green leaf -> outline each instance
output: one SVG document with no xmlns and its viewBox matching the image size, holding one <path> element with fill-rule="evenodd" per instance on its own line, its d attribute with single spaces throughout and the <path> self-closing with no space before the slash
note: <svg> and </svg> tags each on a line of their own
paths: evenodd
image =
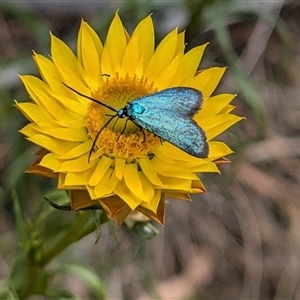
<svg viewBox="0 0 300 300">
<path fill-rule="evenodd" d="M 69 291 L 61 289 L 53 289 L 49 291 L 47 291 L 46 296 L 50 297 L 50 299 L 58 299 L 62 300 L 66 299 L 79 300 L 81 300 Z"/>
<path fill-rule="evenodd" d="M 16 192 L 14 191 L 12 191 L 12 197 L 13 201 L 14 213 L 16 221 L 17 229 L 20 239 L 20 241 L 24 248 L 28 243 L 28 238 L 27 227 L 28 227 L 24 219 L 23 215 L 22 210 L 19 199 Z"/>
<path fill-rule="evenodd" d="M 19 298 L 16 292 L 12 287 L 2 286 L 0 289 L 0 299 L 11 300 L 19 300 Z"/>
<path fill-rule="evenodd" d="M 86 267 L 80 265 L 76 265 L 72 264 L 73 265 L 64 265 L 57 269 L 55 273 L 57 274 L 66 273 L 71 274 L 81 279 L 91 290 L 94 294 L 95 295 L 95 299 L 101 300 L 101 299 L 105 300 L 105 290 L 104 285 L 102 281 L 97 274 L 90 270 L 86 269 Z"/>
</svg>

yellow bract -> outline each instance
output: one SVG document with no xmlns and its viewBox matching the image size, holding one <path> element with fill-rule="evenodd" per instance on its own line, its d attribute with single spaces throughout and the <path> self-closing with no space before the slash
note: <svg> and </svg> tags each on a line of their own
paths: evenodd
<svg viewBox="0 0 300 300">
<path fill-rule="evenodd" d="M 73 210 L 89 207 L 98 202 L 108 214 L 120 224 L 131 212 L 138 211 L 146 216 L 163 224 L 165 209 L 165 196 L 173 198 L 188 200 L 191 193 L 205 193 L 205 188 L 195 172 L 218 172 L 217 164 L 227 161 L 223 157 L 233 152 L 224 143 L 211 140 L 242 119 L 230 113 L 234 107 L 230 103 L 235 96 L 228 94 L 212 95 L 225 72 L 225 68 L 212 68 L 196 73 L 206 45 L 196 47 L 184 54 L 184 33 L 178 33 L 177 28 L 166 36 L 155 50 L 154 29 L 150 15 L 139 23 L 130 37 L 125 30 L 117 12 L 108 31 L 107 39 L 103 45 L 95 32 L 86 22 L 82 21 L 77 42 L 77 56 L 60 40 L 51 34 L 51 60 L 34 52 L 34 58 L 43 80 L 27 75 L 21 77 L 32 101 L 24 103 L 17 102 L 16 106 L 31 123 L 20 130 L 28 139 L 42 148 L 37 154 L 38 158 L 27 171 L 38 175 L 58 178 L 58 188 L 70 190 Z M 121 134 L 125 124 L 123 119 L 106 127 L 95 143 L 96 148 L 88 160 L 89 152 L 96 135 L 110 117 L 111 111 L 71 91 L 64 84 L 68 85 L 81 93 L 99 100 L 117 109 L 124 107 L 127 103 L 139 97 L 168 88 L 180 86 L 196 88 L 202 92 L 204 98 L 202 109 L 195 115 L 194 119 L 206 134 L 209 146 L 209 157 L 204 159 L 195 158 L 166 142 L 161 142 L 157 136 L 144 130 L 144 134 L 133 123 L 128 122 L 126 130 Z"/>
</svg>

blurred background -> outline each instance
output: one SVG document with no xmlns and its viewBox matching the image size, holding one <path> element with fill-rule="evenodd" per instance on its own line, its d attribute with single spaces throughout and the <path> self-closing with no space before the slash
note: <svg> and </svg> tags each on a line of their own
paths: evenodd
<svg viewBox="0 0 300 300">
<path fill-rule="evenodd" d="M 157 43 L 171 30 L 177 26 L 186 32 L 186 50 L 206 42 L 210 42 L 200 67 L 229 66 L 225 76 L 216 93 L 227 92 L 238 94 L 233 104 L 237 106 L 235 114 L 247 117 L 218 139 L 227 143 L 235 152 L 229 159 L 232 163 L 220 166 L 222 175 L 214 174 L 200 175 L 208 191 L 207 195 L 193 196 L 193 203 L 173 201 L 167 206 L 165 227 L 156 226 L 161 233 L 148 241 L 124 228 L 117 229 L 113 222 L 102 226 L 101 238 L 95 245 L 96 233 L 89 235 L 63 252 L 45 268 L 49 277 L 48 294 L 30 295 L 29 299 L 254 299 L 300 299 L 300 293 L 300 122 L 300 5 L 295 1 L 197 1 L 181 0 L 175 1 L 22 1 L 0 1 L 0 235 L 0 299 L 17 299 L 17 295 L 11 287 L 11 282 L 26 273 L 25 266 L 17 262 L 33 243 L 38 247 L 55 240 L 56 236 L 74 219 L 76 214 L 55 210 L 43 201 L 43 196 L 55 188 L 55 182 L 23 173 L 34 159 L 35 147 L 18 132 L 26 123 L 25 118 L 13 107 L 14 99 L 27 102 L 29 97 L 16 74 L 29 74 L 39 76 L 32 58 L 32 51 L 48 56 L 50 52 L 50 31 L 76 51 L 76 38 L 82 18 L 94 27 L 104 42 L 108 28 L 116 9 L 129 33 L 146 16 L 153 12 Z M 22 235 L 16 216 L 16 209 L 13 204 L 14 197 L 18 197 L 24 221 Z"/>
</svg>

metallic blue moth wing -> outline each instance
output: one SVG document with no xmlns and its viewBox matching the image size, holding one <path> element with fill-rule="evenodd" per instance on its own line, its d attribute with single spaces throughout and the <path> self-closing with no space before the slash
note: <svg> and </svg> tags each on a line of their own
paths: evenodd
<svg viewBox="0 0 300 300">
<path fill-rule="evenodd" d="M 146 109 L 142 114 L 132 114 L 130 117 L 138 124 L 147 130 L 153 133 L 191 155 L 200 158 L 204 158 L 208 156 L 208 146 L 205 134 L 201 128 L 197 125 L 195 121 L 187 117 L 183 117 L 179 112 L 171 112 L 168 108 L 168 110 L 161 109 L 160 106 L 149 110 L 147 106 Z"/>
<path fill-rule="evenodd" d="M 192 88 L 184 87 L 176 87 L 172 88 L 166 89 L 159 92 L 142 97 L 138 98 L 130 103 L 137 103 L 145 108 L 150 111 L 153 109 L 158 108 L 162 110 L 167 110 L 173 112 L 178 112 L 182 116 L 191 116 L 195 114 L 200 108 L 202 103 L 202 93 L 196 89 Z"/>
<path fill-rule="evenodd" d="M 167 141 L 184 151 L 196 157 L 203 158 L 208 157 L 208 146 L 205 134 L 202 130 L 191 117 L 200 109 L 202 101 L 202 96 L 201 92 L 193 88 L 181 87 L 174 87 L 136 99 L 126 106 L 127 115 L 137 124 Z"/>
</svg>

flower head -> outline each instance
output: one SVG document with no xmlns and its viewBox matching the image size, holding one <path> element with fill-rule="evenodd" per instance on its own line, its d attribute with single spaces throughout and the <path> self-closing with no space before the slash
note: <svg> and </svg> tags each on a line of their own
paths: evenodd
<svg viewBox="0 0 300 300">
<path fill-rule="evenodd" d="M 119 225 L 131 212 L 139 212 L 152 219 L 164 223 L 165 197 L 190 200 L 189 194 L 206 192 L 196 172 L 218 172 L 217 164 L 226 162 L 225 156 L 233 152 L 224 143 L 212 140 L 242 118 L 230 114 L 234 107 L 230 103 L 235 95 L 228 94 L 212 95 L 226 68 L 211 68 L 197 73 L 198 66 L 206 46 L 201 45 L 184 54 L 184 33 L 180 33 L 175 29 L 167 35 L 155 50 L 154 29 L 150 15 L 139 23 L 131 36 L 125 30 L 117 12 L 108 31 L 107 39 L 104 45 L 94 31 L 86 22 L 82 21 L 77 41 L 77 56 L 60 40 L 51 34 L 51 59 L 35 53 L 34 58 L 40 72 L 42 79 L 28 75 L 20 76 L 32 100 L 32 102 L 16 103 L 17 108 L 23 113 L 30 122 L 21 131 L 28 139 L 42 148 L 37 153 L 38 158 L 27 171 L 39 175 L 58 179 L 58 189 L 70 190 L 72 210 L 78 210 L 99 203 L 111 218 L 115 219 Z M 125 118 L 115 120 L 111 122 L 111 110 L 71 90 L 68 86 L 82 94 L 99 101 L 117 110 L 136 99 L 168 88 L 179 87 L 189 87 L 202 91 L 203 103 L 200 111 L 192 117 L 205 133 L 209 149 L 208 157 L 202 158 L 194 157 L 143 128 Z"/>
</svg>

